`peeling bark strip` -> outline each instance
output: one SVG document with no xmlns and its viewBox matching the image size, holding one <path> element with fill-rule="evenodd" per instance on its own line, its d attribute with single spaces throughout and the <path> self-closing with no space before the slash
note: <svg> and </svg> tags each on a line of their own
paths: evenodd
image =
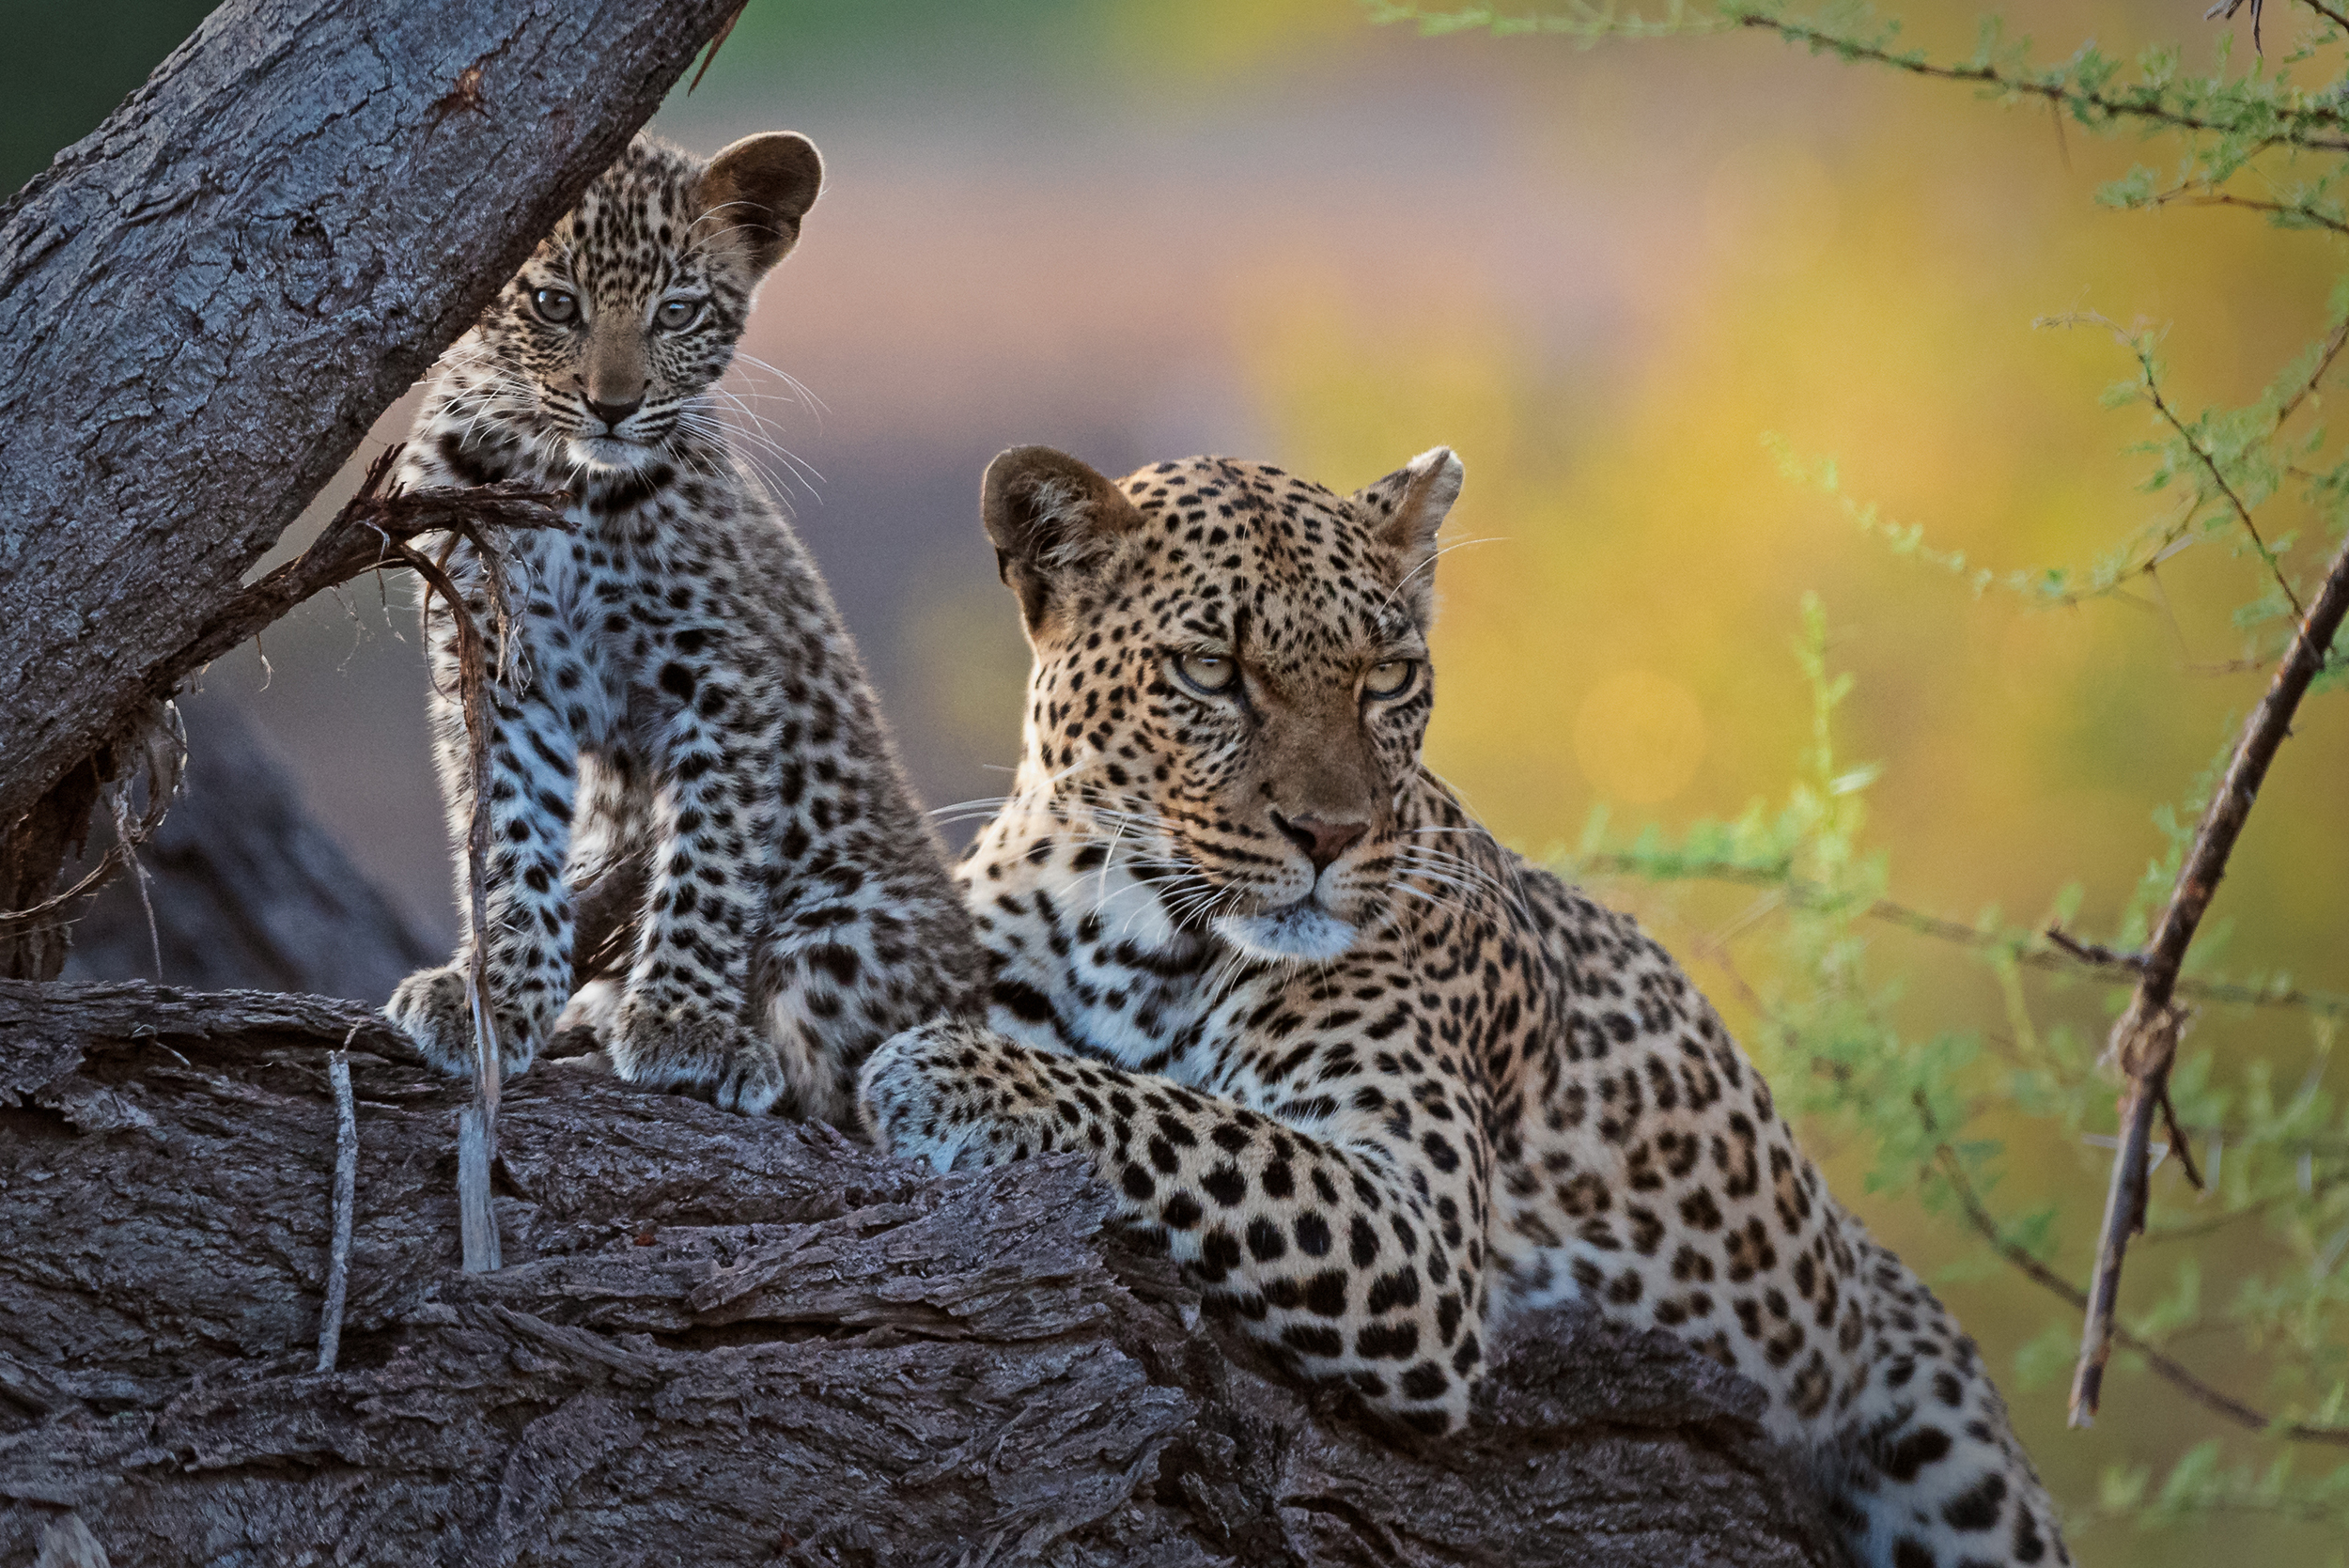
<svg viewBox="0 0 2349 1568">
<path fill-rule="evenodd" d="M 0 209 L 0 836 L 135 711 L 139 675 L 189 644 L 382 411 L 477 315 L 536 241 L 612 160 L 740 0 L 582 0 L 577 4 L 500 8 L 448 0 L 228 0 L 98 130 Z"/>
<path fill-rule="evenodd" d="M 1106 1196 L 1068 1161 L 1042 1160 L 946 1177 L 877 1157 L 820 1126 L 739 1117 L 552 1063 L 510 1086 L 502 1117 L 496 1216 L 509 1266 L 486 1276 L 458 1270 L 449 1128 L 466 1090 L 425 1075 L 370 1010 L 319 998 L 0 984 L 0 1563 L 30 1562 L 42 1532 L 78 1515 L 118 1568 L 241 1561 L 407 1564 L 1821 1564 L 1843 1561 L 1806 1484 L 1756 1432 L 1760 1392 L 1661 1332 L 1637 1336 L 1581 1316 L 1548 1315 L 1506 1347 L 1479 1421 L 1466 1436 L 1425 1450 L 1392 1447 L 1247 1358 L 1161 1262 L 1134 1252 L 1106 1228 Z M 313 1371 L 333 1238 L 337 1117 L 326 1060 L 349 1033 L 359 1159 L 338 1371 Z"/>
<path fill-rule="evenodd" d="M 67 977 L 77 981 L 148 979 L 199 990 L 242 988 L 319 993 L 381 1002 L 408 972 L 443 959 L 445 949 L 422 939 L 309 811 L 296 784 L 231 700 L 214 691 L 180 699 L 190 750 L 184 792 L 141 854 L 150 872 L 146 901 L 129 877 L 119 877 L 98 894 L 74 925 Z"/>
</svg>

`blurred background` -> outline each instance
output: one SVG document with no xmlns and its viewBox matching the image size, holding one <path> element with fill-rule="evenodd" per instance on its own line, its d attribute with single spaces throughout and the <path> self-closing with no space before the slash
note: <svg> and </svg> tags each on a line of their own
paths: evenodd
<svg viewBox="0 0 2349 1568">
<path fill-rule="evenodd" d="M 1858 691 L 1842 711 L 1841 754 L 1883 763 L 1870 831 L 1890 852 L 1895 897 L 1966 921 L 1988 904 L 2029 921 L 2077 880 L 2086 929 L 2108 924 L 2161 842 L 2150 820 L 2226 743 L 2262 689 L 2228 613 L 2258 591 L 2257 564 L 2206 545 L 2129 598 L 2047 611 L 1896 556 L 1780 468 L 1764 437 L 1839 465 L 1847 489 L 1993 568 L 2088 563 L 2169 504 L 2138 492 L 2146 412 L 2097 401 L 2134 365 L 2103 331 L 2034 329 L 2034 317 L 2077 310 L 2158 324 L 2183 404 L 2246 402 L 2323 326 L 2338 250 L 2223 210 L 2122 215 L 2091 199 L 2138 152 L 1951 87 L 1821 61 L 1754 35 L 1602 48 L 1375 26 L 1347 0 L 960 4 L 957 0 L 754 0 L 696 94 L 673 96 L 653 130 L 701 151 L 758 129 L 800 129 L 822 147 L 830 179 L 798 251 L 767 287 L 733 381 L 798 461 L 772 471 L 865 653 L 923 797 L 934 806 L 1001 793 L 1015 757 L 1025 650 L 975 520 L 980 471 L 1006 444 L 1057 444 L 1111 474 L 1203 450 L 1268 459 L 1347 490 L 1444 442 L 1469 473 L 1441 567 L 1432 759 L 1503 837 L 1533 852 L 1575 840 L 1598 803 L 1620 828 L 1727 815 L 1783 793 L 1809 736 L 1807 700 L 1791 650 L 1802 594 L 1819 593 Z M 270 736 L 319 815 L 437 946 L 455 933 L 409 588 L 365 582 L 306 608 L 207 674 L 204 701 L 233 703 Z M 1943 1289 L 1986 1348 L 2088 1562 L 2340 1561 L 2341 1520 L 2253 1514 L 2146 1535 L 2097 1511 L 2101 1473 L 2166 1462 L 2219 1427 L 2149 1378 L 2120 1378 L 2092 1434 L 2063 1429 L 2061 1383 L 2017 1379 L 2016 1349 L 2065 1314 L 2012 1274 L 1981 1268 L 1962 1228 L 1845 1179 L 1866 1161 L 1816 1135 L 1845 1198 Z M 2271 776 L 2217 903 L 2238 963 L 2349 990 L 2349 717 L 2315 702 Z M 12 189 L 100 119 L 204 14 L 202 3 L 10 4 L 0 64 L 0 189 Z M 2021 16 L 2055 58 L 2090 36 L 2123 56 L 2147 39 L 2215 39 L 2200 0 L 2039 0 Z M 2035 1123 L 2015 1167 L 2065 1198 L 2059 1266 L 2083 1278 L 2108 1155 Z M 1619 890 L 1698 968 L 1743 896 Z M 1983 1008 L 1987 977 L 1890 934 L 1916 1017 Z M 2298 1075 L 2311 1061 L 2302 1023 L 2214 1022 Z M 1973 14 L 1937 4 L 1909 8 L 1912 41 L 1966 53 Z M 360 461 L 404 431 L 407 403 L 381 423 Z M 2311 526 L 2290 557 L 2305 569 L 2329 546 Z M 2216 1343 L 2204 1370 L 2242 1371 Z"/>
</svg>

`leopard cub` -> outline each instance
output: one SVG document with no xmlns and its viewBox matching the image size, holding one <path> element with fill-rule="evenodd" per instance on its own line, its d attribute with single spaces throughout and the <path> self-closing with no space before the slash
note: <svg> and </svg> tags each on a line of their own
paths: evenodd
<svg viewBox="0 0 2349 1568">
<path fill-rule="evenodd" d="M 730 450 L 710 394 L 733 356 L 758 283 L 792 247 L 822 181 L 817 151 L 803 136 L 773 132 L 736 142 L 707 163 L 641 137 L 590 188 L 437 368 L 398 477 L 403 489 L 521 480 L 566 494 L 571 533 L 521 535 L 506 542 L 510 633 L 500 645 L 482 559 L 462 539 L 433 543 L 487 638 L 493 683 L 487 930 L 469 930 L 455 960 L 403 982 L 386 1010 L 438 1066 L 463 1074 L 474 1063 L 466 978 L 473 943 L 486 942 L 487 997 L 506 1071 L 524 1070 L 561 1024 L 591 1026 L 624 1079 L 692 1091 L 747 1113 L 781 1108 L 840 1122 L 852 1114 L 858 1065 L 882 1038 L 969 1001 L 978 970 L 974 942 L 937 842 L 900 773 L 863 668 L 811 559 L 749 468 Z M 438 760 L 464 889 L 463 839 L 473 806 L 451 613 L 437 598 L 427 611 Z M 582 891 L 625 889 L 614 919 L 624 954 L 578 954 Z M 577 977 L 608 961 L 615 977 L 578 986 Z"/>
</svg>

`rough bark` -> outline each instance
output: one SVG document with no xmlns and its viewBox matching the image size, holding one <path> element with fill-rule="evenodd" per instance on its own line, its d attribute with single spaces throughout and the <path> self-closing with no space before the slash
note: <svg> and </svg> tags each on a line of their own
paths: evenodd
<svg viewBox="0 0 2349 1568">
<path fill-rule="evenodd" d="M 0 209 L 0 335 L 10 371 L 0 386 L 0 833 L 137 714 L 145 673 L 187 644 L 386 408 L 472 320 L 533 244 L 619 149 L 740 0 L 581 0 L 581 4 L 490 7 L 447 0 L 229 0 L 98 130 Z"/>
<path fill-rule="evenodd" d="M 247 988 L 317 993 L 381 1002 L 406 973 L 442 959 L 308 812 L 295 784 L 232 704 L 215 695 L 181 700 L 190 750 L 182 797 L 139 855 L 149 875 L 145 889 L 127 872 L 107 884 L 74 925 L 66 978 L 90 981 L 145 978 L 200 990 Z"/>
<path fill-rule="evenodd" d="M 317 998 L 0 983 L 0 1563 L 32 1562 L 39 1538 L 78 1517 L 119 1568 L 132 1564 L 478 1563 L 1829 1563 L 1840 1560 L 1797 1473 L 1752 1427 L 1760 1391 L 1670 1340 L 1553 1313 L 1511 1341 L 1481 1420 L 1467 1436 L 1428 1448 L 1396 1447 L 1254 1362 L 1171 1272 L 1108 1225 L 1103 1193 L 1057 1159 L 946 1177 L 879 1157 L 821 1126 L 743 1119 L 554 1063 L 512 1084 L 502 1120 L 497 1217 L 509 1266 L 490 1276 L 459 1273 L 450 1132 L 463 1092 L 426 1076 L 367 1009 Z M 352 1032 L 359 1145 L 356 1225 L 339 1371 L 315 1373 L 335 1144 L 324 1054 Z"/>
<path fill-rule="evenodd" d="M 94 806 L 113 771 L 112 747 L 103 747 L 55 783 L 25 815 L 13 833 L 0 834 L 0 911 L 37 908 L 48 899 L 60 864 L 85 850 Z M 0 979 L 48 980 L 57 978 L 68 957 L 69 936 L 62 924 L 39 924 L 19 935 L 0 930 Z"/>
</svg>

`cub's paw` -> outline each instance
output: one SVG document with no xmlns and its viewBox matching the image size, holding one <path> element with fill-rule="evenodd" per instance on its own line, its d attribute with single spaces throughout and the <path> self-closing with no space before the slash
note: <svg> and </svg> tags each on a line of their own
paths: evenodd
<svg viewBox="0 0 2349 1568">
<path fill-rule="evenodd" d="M 472 1077 L 475 1060 L 473 1025 L 465 970 L 454 965 L 416 971 L 401 983 L 383 1010 L 387 1017 L 409 1036 L 431 1067 L 452 1076 Z M 535 1055 L 535 1044 L 516 1020 L 501 1017 L 498 1030 L 502 1073 L 518 1074 L 527 1070 Z"/>
<path fill-rule="evenodd" d="M 646 1088 L 682 1091 L 710 1099 L 721 1108 L 754 1116 L 773 1110 L 786 1095 L 786 1082 L 776 1046 L 734 1020 L 696 1014 L 666 1013 L 641 998 L 624 998 L 614 1012 L 603 1042 L 618 1077 Z"/>
<path fill-rule="evenodd" d="M 552 1025 L 546 1054 L 549 1058 L 575 1063 L 593 1057 L 601 1063 L 602 1070 L 610 1071 L 607 1045 L 615 1032 L 615 1018 L 623 996 L 619 984 L 607 978 L 589 982 L 573 994 Z"/>
<path fill-rule="evenodd" d="M 973 1070 L 961 1064 L 976 1057 L 982 1074 L 994 1038 L 988 1032 L 953 1023 L 935 1023 L 896 1034 L 881 1044 L 864 1063 L 859 1079 L 860 1109 L 866 1136 L 883 1152 L 929 1164 L 936 1172 L 976 1168 L 991 1163 L 986 1126 L 970 1111 L 957 1107 L 972 1095 L 964 1087 Z"/>
</svg>

